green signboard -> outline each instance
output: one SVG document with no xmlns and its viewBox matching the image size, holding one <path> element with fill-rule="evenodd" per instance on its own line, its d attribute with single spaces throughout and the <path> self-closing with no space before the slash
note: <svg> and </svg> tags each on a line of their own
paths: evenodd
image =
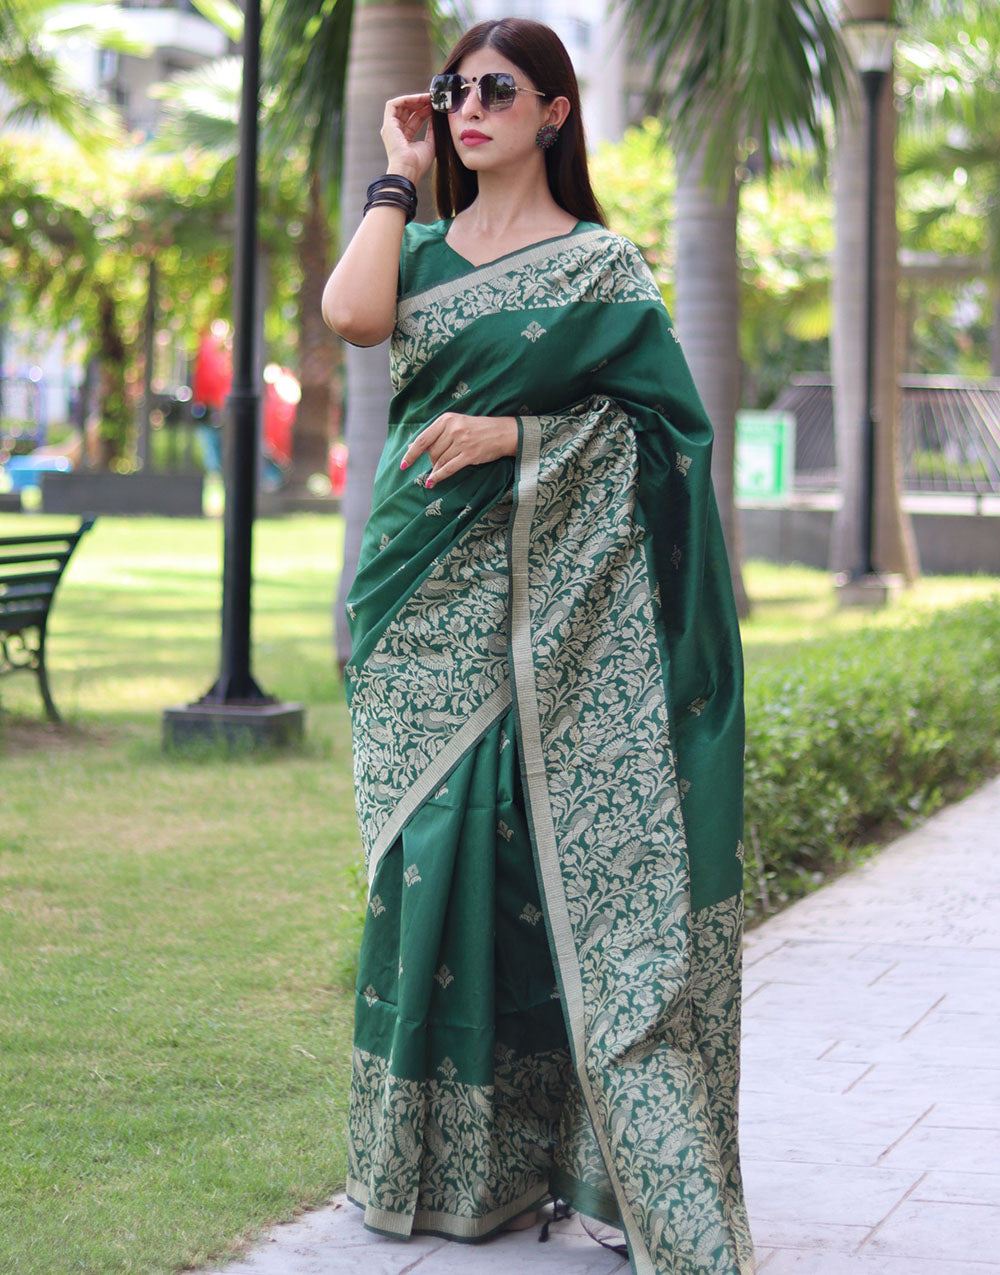
<svg viewBox="0 0 1000 1275">
<path fill-rule="evenodd" d="M 736 415 L 736 433 L 735 494 L 741 500 L 781 501 L 790 497 L 794 478 L 795 450 L 795 415 L 787 412 L 743 411 Z"/>
</svg>

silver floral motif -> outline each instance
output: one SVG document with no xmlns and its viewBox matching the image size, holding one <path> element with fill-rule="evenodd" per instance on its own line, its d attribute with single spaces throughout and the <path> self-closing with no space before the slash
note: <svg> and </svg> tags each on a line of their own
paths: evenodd
<svg viewBox="0 0 1000 1275">
<path fill-rule="evenodd" d="M 443 510 L 443 500 L 439 498 L 430 503 L 426 508 L 425 512 L 425 516 L 438 517 L 442 516 Z"/>
<path fill-rule="evenodd" d="M 369 908 L 374 916 L 379 916 L 386 911 L 385 906 L 382 901 L 380 895 L 374 894 L 369 902 Z"/>
<path fill-rule="evenodd" d="M 703 710 L 707 706 L 708 700 L 702 697 L 698 697 L 690 702 L 687 706 L 687 711 L 696 716 L 700 716 Z"/>
<path fill-rule="evenodd" d="M 453 400 L 457 400 L 469 393 L 470 387 L 466 381 L 462 380 L 456 386 L 451 396 Z"/>
<path fill-rule="evenodd" d="M 443 964 L 435 974 L 434 978 L 444 990 L 454 981 L 454 977 L 447 964 Z"/>
<path fill-rule="evenodd" d="M 371 1008 L 379 999 L 378 993 L 370 983 L 365 989 L 363 995 L 369 1006 Z"/>
<path fill-rule="evenodd" d="M 675 458 L 675 468 L 682 476 L 686 476 L 693 462 L 693 458 L 677 451 Z"/>
<path fill-rule="evenodd" d="M 509 827 L 503 819 L 499 819 L 496 829 L 497 836 L 509 842 L 513 836 L 513 829 Z"/>
<path fill-rule="evenodd" d="M 379 1229 L 406 1236 L 414 1229 L 432 1229 L 464 1239 L 487 1234 L 546 1193 L 560 1111 L 569 1079 L 569 1059 L 566 1050 L 553 1050 L 519 1058 L 507 1045 L 496 1046 L 495 1085 L 477 1086 L 461 1082 L 452 1059 L 442 1059 L 435 1075 L 421 1083 L 396 1077 L 383 1058 L 357 1049 L 353 1059 L 347 1194 L 377 1217 Z"/>
<path fill-rule="evenodd" d="M 403 876 L 404 881 L 407 887 L 411 887 L 416 884 L 422 881 L 422 877 L 416 864 L 410 864 L 405 870 Z"/>
<path fill-rule="evenodd" d="M 402 607 L 353 679 L 352 707 L 355 793 L 369 876 L 394 818 L 425 773 L 431 773 L 453 743 L 456 719 L 473 720 L 508 683 L 506 627 L 507 583 L 506 536 L 511 504 L 507 497 L 494 505 L 438 563 Z M 433 715 L 446 703 L 454 713 Z M 438 792 L 443 773 L 427 794 Z"/>
<path fill-rule="evenodd" d="M 679 546 L 675 544 L 671 552 L 671 563 L 676 571 L 680 566 L 683 556 L 682 552 Z"/>
<path fill-rule="evenodd" d="M 518 919 L 525 922 L 533 927 L 541 920 L 543 915 L 541 911 L 529 901 L 525 905 Z"/>
<path fill-rule="evenodd" d="M 539 339 L 546 334 L 547 330 L 536 321 L 532 321 L 521 333 L 522 336 L 530 340 L 533 344 Z"/>
</svg>

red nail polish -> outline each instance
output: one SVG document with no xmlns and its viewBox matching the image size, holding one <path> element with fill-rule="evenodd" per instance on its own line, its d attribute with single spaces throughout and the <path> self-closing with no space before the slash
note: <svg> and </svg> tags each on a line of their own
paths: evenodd
<svg viewBox="0 0 1000 1275">
<path fill-rule="evenodd" d="M 408 467 L 408 463 L 404 458 L 400 464 L 400 469 L 404 470 Z"/>
<path fill-rule="evenodd" d="M 425 483 L 425 489 L 431 489 L 434 485 L 434 480 L 429 478 Z"/>
</svg>

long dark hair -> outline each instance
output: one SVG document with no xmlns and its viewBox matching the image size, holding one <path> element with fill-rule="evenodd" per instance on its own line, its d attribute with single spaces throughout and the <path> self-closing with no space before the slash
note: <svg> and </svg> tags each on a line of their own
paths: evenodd
<svg viewBox="0 0 1000 1275">
<path fill-rule="evenodd" d="M 484 47 L 493 48 L 522 70 L 549 99 L 564 95 L 572 107 L 554 146 L 544 152 L 548 186 L 557 204 L 580 220 L 606 225 L 606 218 L 593 192 L 589 177 L 578 85 L 570 57 L 558 36 L 548 26 L 528 19 L 510 18 L 480 22 L 464 34 L 452 50 L 442 70 L 453 73 L 466 56 Z M 445 114 L 434 112 L 432 121 L 436 150 L 435 198 L 440 217 L 449 218 L 469 206 L 478 194 L 478 175 L 463 165 L 457 156 Z"/>
</svg>

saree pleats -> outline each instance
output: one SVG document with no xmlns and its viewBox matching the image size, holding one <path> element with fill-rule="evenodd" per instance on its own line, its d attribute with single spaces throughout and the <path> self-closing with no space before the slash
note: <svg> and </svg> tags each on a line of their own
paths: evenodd
<svg viewBox="0 0 1000 1275">
<path fill-rule="evenodd" d="M 493 727 L 410 822 L 380 865 L 372 887 L 359 971 L 349 1195 L 365 1207 L 368 1224 L 390 1234 L 408 1234 L 413 1227 L 477 1239 L 545 1197 L 569 1070 L 562 1011 L 557 996 L 517 778 L 515 737 L 509 715 Z"/>
<path fill-rule="evenodd" d="M 354 732 L 356 794 L 371 884 L 358 983 L 348 1191 L 373 1229 L 403 1237 L 418 1229 L 478 1240 L 551 1194 L 625 1230 L 634 1275 L 753 1275 L 754 1261 L 740 1171 L 737 1129 L 742 915 L 742 672 L 734 606 L 709 476 L 711 433 L 653 281 L 632 244 L 593 226 L 481 268 L 460 270 L 438 227 L 409 227 L 393 350 L 394 409 L 358 575 L 348 602 L 356 646 L 347 674 Z M 401 474 L 397 462 L 416 431 L 453 406 L 465 412 L 519 417 L 517 460 L 470 468 L 426 492 L 422 472 Z"/>
</svg>

